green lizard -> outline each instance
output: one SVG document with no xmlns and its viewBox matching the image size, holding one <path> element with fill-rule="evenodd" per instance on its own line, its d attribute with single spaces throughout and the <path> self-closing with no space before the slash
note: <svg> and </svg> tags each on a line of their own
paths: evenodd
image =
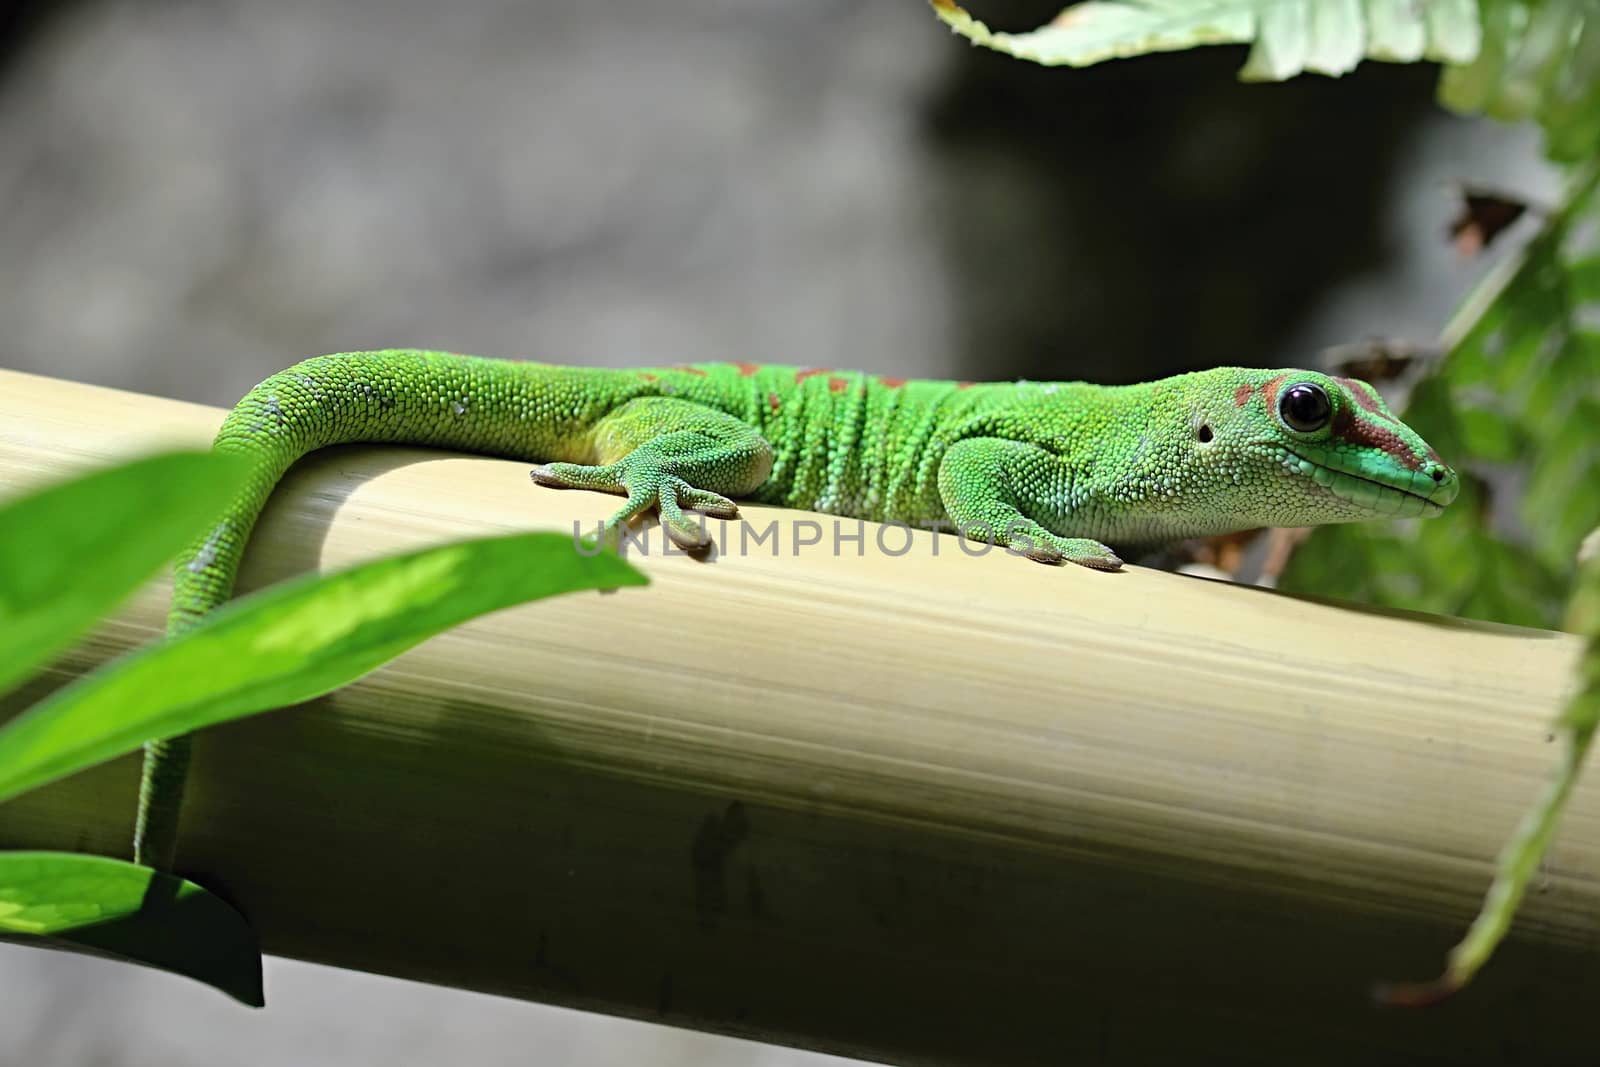
<svg viewBox="0 0 1600 1067">
<path fill-rule="evenodd" d="M 181 631 L 229 597 L 246 540 L 272 489 L 296 458 L 325 445 L 360 442 L 428 445 L 541 462 L 531 473 L 539 485 L 623 493 L 627 501 L 606 524 L 613 530 L 651 511 L 673 542 L 690 549 L 706 545 L 709 534 L 690 512 L 734 518 L 740 498 L 871 520 L 947 526 L 1039 561 L 1115 570 L 1122 562 L 1107 542 L 1132 548 L 1247 528 L 1435 515 L 1457 495 L 1457 476 L 1417 434 L 1392 415 L 1370 384 L 1307 371 L 1222 368 L 1114 388 L 1082 383 L 909 381 L 852 372 L 740 363 L 629 370 L 577 368 L 404 350 L 318 356 L 272 376 L 251 390 L 223 422 L 215 448 L 253 456 L 256 474 L 219 523 L 178 565 L 169 631 Z M 188 739 L 148 745 L 135 856 L 162 868 L 172 862 Z"/>
</svg>

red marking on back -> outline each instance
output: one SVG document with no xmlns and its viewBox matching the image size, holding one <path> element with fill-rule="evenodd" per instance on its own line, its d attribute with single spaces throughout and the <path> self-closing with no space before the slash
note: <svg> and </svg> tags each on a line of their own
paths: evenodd
<svg viewBox="0 0 1600 1067">
<path fill-rule="evenodd" d="M 808 368 L 796 372 L 795 377 L 796 384 L 803 382 L 808 378 L 820 375 L 831 373 L 829 369 L 821 368 Z"/>
<path fill-rule="evenodd" d="M 979 383 L 967 380 L 962 380 L 955 383 L 955 389 L 968 389 Z"/>
<path fill-rule="evenodd" d="M 742 377 L 752 377 L 759 371 L 760 365 L 749 362 L 739 362 L 734 364 L 739 373 Z"/>
<path fill-rule="evenodd" d="M 906 383 L 907 379 L 892 377 L 879 377 L 879 384 L 887 388 L 902 388 Z"/>
<path fill-rule="evenodd" d="M 1345 407 L 1334 418 L 1331 429 L 1334 436 L 1340 440 L 1364 447 L 1375 447 L 1392 456 L 1408 469 L 1421 470 L 1422 462 L 1398 434 L 1383 426 L 1377 425 L 1353 414 Z"/>
<path fill-rule="evenodd" d="M 671 369 L 684 373 L 700 377 L 705 377 L 707 372 L 699 368 L 686 365 L 676 365 Z"/>
<path fill-rule="evenodd" d="M 848 379 L 836 376 L 828 378 L 828 385 L 830 392 L 837 393 L 841 393 L 845 391 L 849 388 L 850 382 Z"/>
<path fill-rule="evenodd" d="M 658 376 L 652 373 L 646 372 L 640 372 L 638 377 L 647 382 L 654 382 L 658 380 Z"/>
<path fill-rule="evenodd" d="M 1254 388 L 1250 383 L 1241 383 L 1236 390 L 1234 397 L 1234 402 L 1236 406 L 1243 407 L 1247 402 Z"/>
<path fill-rule="evenodd" d="M 769 392 L 767 398 L 771 411 L 775 413 L 779 410 L 781 402 L 778 392 Z"/>
</svg>

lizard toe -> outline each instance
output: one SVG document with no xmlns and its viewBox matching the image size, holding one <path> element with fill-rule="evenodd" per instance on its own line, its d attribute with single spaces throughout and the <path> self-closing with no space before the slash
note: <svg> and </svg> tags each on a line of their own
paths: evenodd
<svg viewBox="0 0 1600 1067">
<path fill-rule="evenodd" d="M 1063 560 L 1095 570 L 1106 571 L 1120 570 L 1123 565 L 1122 559 L 1108 547 L 1094 540 L 1085 538 L 1065 538 L 1061 546 Z"/>
<path fill-rule="evenodd" d="M 683 501 L 696 499 L 703 491 L 696 490 L 680 479 L 669 477 L 659 489 L 657 503 L 663 531 L 674 544 L 687 551 L 699 551 L 711 546 L 712 538 L 701 516 L 692 517 L 683 511 Z M 731 502 L 719 497 L 725 503 L 731 506 Z M 716 498 L 718 494 L 704 494 Z"/>
<path fill-rule="evenodd" d="M 614 466 L 595 466 L 556 462 L 534 466 L 529 471 L 531 479 L 538 485 L 554 488 L 573 488 L 615 492 L 623 489 Z"/>
<path fill-rule="evenodd" d="M 681 507 L 703 513 L 714 518 L 727 519 L 738 518 L 739 512 L 737 504 L 726 496 L 706 490 L 689 488 L 678 495 Z"/>
</svg>

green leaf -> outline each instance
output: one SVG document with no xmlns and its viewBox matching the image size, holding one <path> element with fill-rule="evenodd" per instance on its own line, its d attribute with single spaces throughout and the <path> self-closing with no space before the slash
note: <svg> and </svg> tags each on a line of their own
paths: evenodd
<svg viewBox="0 0 1600 1067">
<path fill-rule="evenodd" d="M 147 965 L 202 981 L 254 1008 L 264 1004 L 259 950 L 254 931 L 232 907 L 195 884 L 148 868 L 107 857 L 53 852 L 0 852 L 0 938 L 26 943 L 33 942 Z"/>
<path fill-rule="evenodd" d="M 1545 130 L 1547 154 L 1559 161 L 1590 159 L 1600 138 L 1600 6 L 1589 0 L 1091 0 L 1065 8 L 1047 25 L 1019 34 L 992 31 L 953 0 L 929 0 L 938 18 L 973 43 L 1042 65 L 1086 66 L 1112 59 L 1219 44 L 1250 44 L 1253 49 L 1239 76 L 1246 81 L 1282 81 L 1306 71 L 1338 76 L 1353 69 L 1363 58 L 1395 62 L 1438 61 L 1447 64 L 1438 96 L 1443 105 L 1463 113 L 1483 113 L 1505 121 L 1536 119 Z"/>
<path fill-rule="evenodd" d="M 1511 463 L 1521 454 L 1524 444 L 1516 423 L 1502 412 L 1488 407 L 1463 407 L 1458 416 L 1467 453 L 1478 459 L 1498 463 Z"/>
<path fill-rule="evenodd" d="M 243 484 L 249 467 L 237 458 L 208 453 L 180 452 L 149 457 L 83 476 L 33 492 L 0 507 L 0 679 L 2 693 L 52 657 L 114 607 L 206 527 Z"/>
<path fill-rule="evenodd" d="M 1574 292 L 1583 302 L 1600 301 L 1600 254 L 1584 258 L 1570 266 L 1569 277 Z"/>
<path fill-rule="evenodd" d="M 1050 23 L 1026 34 L 993 32 L 952 0 L 929 0 L 939 18 L 973 43 L 1044 65 L 1086 66 L 1112 59 L 1217 44 L 1254 44 L 1241 77 L 1247 80 L 1284 80 L 1305 71 L 1337 75 L 1353 70 L 1363 57 L 1404 62 L 1426 59 L 1465 64 L 1478 55 L 1481 39 L 1476 0 L 1314 0 L 1093 0 L 1066 8 Z"/>
<path fill-rule="evenodd" d="M 312 577 L 273 587 L 220 608 L 193 629 L 92 673 L 19 716 L 0 732 L 0 801 L 57 778 L 133 750 L 143 743 L 309 699 L 345 685 L 429 637 L 473 617 L 530 600 L 570 591 L 646 584 L 644 576 L 610 552 L 582 554 L 569 534 L 541 533 L 467 541 L 368 563 L 328 577 Z"/>
<path fill-rule="evenodd" d="M 1548 154 L 1559 161 L 1591 158 L 1600 135 L 1600 9 L 1590 0 L 1481 0 L 1484 44 L 1472 61 L 1447 69 L 1440 83 L 1439 100 L 1446 106 L 1463 113 L 1484 113 L 1507 122 L 1534 118 L 1546 129 Z"/>
</svg>

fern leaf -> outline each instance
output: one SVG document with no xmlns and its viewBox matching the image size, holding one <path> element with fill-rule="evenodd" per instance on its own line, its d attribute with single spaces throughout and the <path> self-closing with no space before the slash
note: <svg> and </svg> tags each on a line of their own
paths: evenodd
<svg viewBox="0 0 1600 1067">
<path fill-rule="evenodd" d="M 994 32 L 952 0 L 929 0 L 939 18 L 973 43 L 1044 65 L 1089 66 L 1106 60 L 1213 44 L 1249 44 L 1254 47 L 1240 76 L 1246 80 L 1280 81 L 1306 71 L 1338 76 L 1353 69 L 1364 58 L 1403 62 L 1429 59 L 1458 64 L 1470 63 L 1478 56 L 1481 36 L 1477 0 L 1289 0 L 1092 0 L 1065 9 L 1050 23 L 1026 34 Z"/>
</svg>

